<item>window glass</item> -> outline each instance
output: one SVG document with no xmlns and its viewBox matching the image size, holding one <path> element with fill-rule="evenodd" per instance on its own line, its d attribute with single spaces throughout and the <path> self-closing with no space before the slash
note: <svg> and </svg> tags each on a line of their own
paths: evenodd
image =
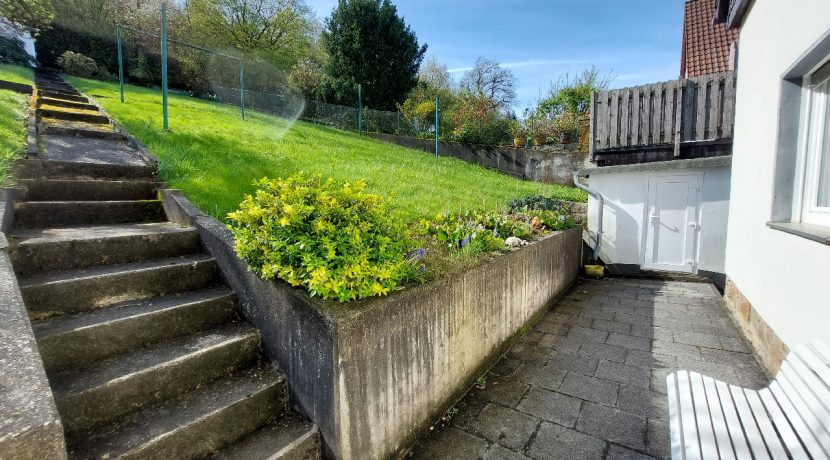
<svg viewBox="0 0 830 460">
<path fill-rule="evenodd" d="M 822 110 L 824 113 L 820 136 L 821 141 L 817 151 L 819 168 L 819 175 L 817 179 L 818 188 L 816 194 L 816 205 L 819 207 L 830 207 L 830 103 L 828 103 L 828 97 L 830 94 L 830 80 L 826 80 L 819 85 L 816 92 L 821 94 L 820 98 L 823 102 Z"/>
</svg>

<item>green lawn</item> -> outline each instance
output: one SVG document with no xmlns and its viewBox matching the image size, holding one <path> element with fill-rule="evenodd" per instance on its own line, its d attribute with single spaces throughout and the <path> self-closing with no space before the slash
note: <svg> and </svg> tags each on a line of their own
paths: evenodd
<svg viewBox="0 0 830 460">
<path fill-rule="evenodd" d="M 0 64 L 0 80 L 23 84 L 32 85 L 33 81 L 33 72 L 31 68 L 9 64 Z"/>
<path fill-rule="evenodd" d="M 316 173 L 346 181 L 365 180 L 369 191 L 391 197 L 394 206 L 412 220 L 432 216 L 439 212 L 472 209 L 488 210 L 504 207 L 510 199 L 531 194 L 542 194 L 568 200 L 585 201 L 585 194 L 575 188 L 522 181 L 453 158 L 436 158 L 426 153 L 375 140 L 352 133 L 303 122 L 290 123 L 283 119 L 249 111 L 247 121 L 240 120 L 239 108 L 178 95 L 170 95 L 170 132 L 162 131 L 160 93 L 155 90 L 131 86 L 126 87 L 126 104 L 118 101 L 118 84 L 70 77 L 72 84 L 93 98 L 160 159 L 162 178 L 174 187 L 181 188 L 192 201 L 205 211 L 223 220 L 228 212 L 236 209 L 245 194 L 252 192 L 254 180 L 264 176 L 273 177 L 287 176 L 297 172 Z"/>
<path fill-rule="evenodd" d="M 9 162 L 25 153 L 27 131 L 26 120 L 28 96 L 10 91 L 0 89 L 0 182 L 4 181 L 7 174 Z"/>
</svg>

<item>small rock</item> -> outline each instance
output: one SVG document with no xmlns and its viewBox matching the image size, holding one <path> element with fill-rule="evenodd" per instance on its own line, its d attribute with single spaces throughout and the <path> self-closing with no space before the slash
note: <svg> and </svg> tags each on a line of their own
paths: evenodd
<svg viewBox="0 0 830 460">
<path fill-rule="evenodd" d="M 505 241 L 506 246 L 510 247 L 511 248 L 517 248 L 522 246 L 526 246 L 528 243 L 520 238 L 514 237 L 508 237 Z"/>
</svg>

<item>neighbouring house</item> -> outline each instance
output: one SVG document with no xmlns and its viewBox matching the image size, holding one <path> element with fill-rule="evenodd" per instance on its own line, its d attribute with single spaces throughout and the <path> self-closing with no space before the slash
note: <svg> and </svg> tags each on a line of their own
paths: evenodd
<svg viewBox="0 0 830 460">
<path fill-rule="evenodd" d="M 830 274 L 830 3 L 826 0 L 719 0 L 717 17 L 730 27 L 741 27 L 733 150 L 732 175 L 728 236 L 726 242 L 726 301 L 769 371 L 776 371 L 791 346 L 820 337 L 830 339 L 830 296 L 824 284 Z"/>
<path fill-rule="evenodd" d="M 590 146 L 592 167 L 582 172 L 591 187 L 604 196 L 601 259 L 612 273 L 629 274 L 652 270 L 680 272 L 707 276 L 721 286 L 725 283 L 725 251 L 729 206 L 735 91 L 734 61 L 738 31 L 715 22 L 716 0 L 688 0 L 685 4 L 682 47 L 681 79 L 636 87 L 595 92 L 592 103 Z M 596 233 L 598 213 L 597 199 L 589 200 L 589 229 Z"/>
</svg>

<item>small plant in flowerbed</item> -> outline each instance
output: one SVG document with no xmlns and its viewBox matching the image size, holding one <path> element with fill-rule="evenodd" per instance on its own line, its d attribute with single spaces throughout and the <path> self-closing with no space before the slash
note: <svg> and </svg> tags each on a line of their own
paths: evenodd
<svg viewBox="0 0 830 460">
<path fill-rule="evenodd" d="M 256 183 L 258 189 L 255 194 L 246 196 L 237 211 L 228 214 L 229 227 L 236 239 L 235 247 L 239 256 L 246 260 L 252 270 L 266 280 L 279 278 L 294 286 L 302 286 L 312 295 L 342 302 L 386 294 L 407 282 L 420 280 L 423 276 L 421 267 L 406 254 L 416 245 L 408 235 L 408 227 L 391 210 L 387 199 L 364 191 L 365 183 L 339 183 L 330 178 L 325 180 L 319 175 L 308 177 L 301 174 L 284 179 L 262 179 Z"/>
</svg>

